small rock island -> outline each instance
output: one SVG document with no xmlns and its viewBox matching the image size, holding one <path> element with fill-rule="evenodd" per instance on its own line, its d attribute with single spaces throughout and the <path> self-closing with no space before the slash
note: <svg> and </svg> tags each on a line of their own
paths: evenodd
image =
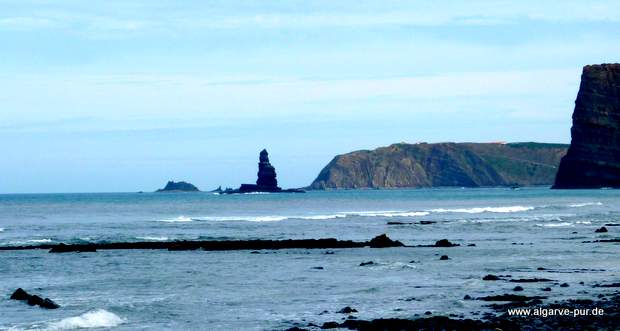
<svg viewBox="0 0 620 331">
<path fill-rule="evenodd" d="M 256 184 L 243 184 L 237 189 L 228 189 L 220 192 L 224 194 L 245 193 L 256 193 L 260 192 L 271 193 L 304 193 L 305 191 L 298 189 L 283 189 L 277 186 L 276 172 L 274 167 L 270 163 L 267 150 L 263 149 L 260 153 L 259 158 L 257 178 Z"/>
<path fill-rule="evenodd" d="M 157 192 L 198 192 L 200 191 L 197 187 L 190 183 L 182 181 L 176 182 L 172 181 L 168 181 L 165 187 L 156 191 Z"/>
</svg>

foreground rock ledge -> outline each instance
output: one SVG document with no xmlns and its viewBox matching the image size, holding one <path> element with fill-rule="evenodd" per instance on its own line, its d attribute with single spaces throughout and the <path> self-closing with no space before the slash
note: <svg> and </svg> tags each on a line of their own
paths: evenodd
<svg viewBox="0 0 620 331">
<path fill-rule="evenodd" d="M 95 252 L 99 250 L 128 249 L 166 249 L 171 251 L 194 250 L 222 251 L 227 250 L 299 249 L 353 248 L 369 247 L 371 248 L 400 247 L 404 246 L 403 242 L 392 240 L 384 234 L 365 242 L 359 242 L 347 240 L 338 240 L 334 238 L 319 239 L 259 240 L 215 241 L 181 241 L 159 242 L 122 242 L 79 244 L 38 245 L 26 246 L 0 247 L 0 250 L 18 250 L 41 249 L 50 249 L 49 253 L 86 252 Z"/>
<path fill-rule="evenodd" d="M 604 313 L 600 315 L 582 315 L 575 316 L 571 313 L 567 315 L 557 314 L 546 316 L 532 314 L 528 316 L 513 316 L 508 313 L 508 309 L 514 306 L 498 306 L 498 316 L 492 315 L 482 319 L 459 319 L 442 316 L 428 317 L 424 318 L 420 317 L 411 319 L 391 318 L 376 319 L 372 320 L 348 319 L 342 322 L 326 322 L 319 328 L 324 329 L 341 329 L 365 331 L 381 330 L 386 331 L 417 330 L 463 330 L 494 331 L 498 330 L 509 331 L 534 330 L 617 330 L 620 323 L 620 295 L 616 293 L 599 300 L 581 299 L 577 300 L 573 299 L 546 305 L 541 305 L 533 299 L 530 304 L 524 303 L 518 307 L 527 307 L 533 310 L 537 308 L 548 311 L 554 309 L 561 310 L 566 309 L 583 311 L 595 309 Z M 287 330 L 314 330 L 318 327 L 312 323 L 308 328 L 293 327 Z"/>
</svg>

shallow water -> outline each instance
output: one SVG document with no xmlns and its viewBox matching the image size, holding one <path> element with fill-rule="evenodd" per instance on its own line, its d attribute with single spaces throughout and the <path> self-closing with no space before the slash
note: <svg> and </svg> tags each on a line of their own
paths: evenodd
<svg viewBox="0 0 620 331">
<path fill-rule="evenodd" d="M 614 289 L 592 288 L 593 284 L 620 281 L 620 246 L 616 243 L 582 243 L 588 240 L 620 238 L 620 227 L 608 227 L 609 233 L 594 233 L 595 229 L 607 223 L 620 223 L 620 190 L 557 191 L 544 188 L 515 189 L 438 189 L 315 192 L 304 194 L 218 195 L 207 193 L 148 194 L 99 194 L 0 195 L 0 246 L 66 242 L 87 242 L 198 239 L 273 239 L 334 237 L 340 239 L 367 240 L 383 232 L 409 245 L 430 244 L 443 237 L 460 244 L 477 244 L 473 247 L 360 249 L 318 250 L 294 250 L 264 251 L 257 255 L 247 251 L 219 252 L 189 251 L 176 252 L 139 250 L 86 253 L 49 254 L 45 251 L 0 251 L 0 294 L 7 299 L 17 286 L 55 300 L 63 308 L 49 312 L 10 300 L 0 299 L 0 329 L 37 329 L 60 330 L 82 328 L 144 329 L 280 329 L 311 322 L 318 324 L 343 317 L 333 312 L 349 305 L 359 310 L 358 318 L 409 317 L 429 311 L 439 314 L 488 311 L 480 301 L 461 300 L 466 293 L 474 297 L 511 292 L 516 283 L 481 281 L 484 274 L 510 274 L 514 278 L 550 278 L 556 282 L 523 284 L 523 295 L 547 295 L 549 301 L 578 297 L 588 298 Z M 391 225 L 387 222 L 413 222 L 436 221 L 427 225 L 413 224 Z M 363 261 L 375 261 L 374 265 L 358 266 Z M 439 261 L 439 255 L 449 255 L 449 261 Z M 550 285 L 552 292 L 539 291 Z M 565 281 L 570 287 L 558 287 Z"/>
</svg>

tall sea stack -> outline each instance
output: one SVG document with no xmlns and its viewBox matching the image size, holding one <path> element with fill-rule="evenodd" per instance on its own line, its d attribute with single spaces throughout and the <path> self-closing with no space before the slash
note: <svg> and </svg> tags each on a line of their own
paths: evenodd
<svg viewBox="0 0 620 331">
<path fill-rule="evenodd" d="M 572 139 L 571 144 L 566 156 L 562 158 L 553 188 L 563 189 L 572 188 L 598 188 L 607 187 L 620 188 L 620 64 L 603 64 L 599 65 L 588 65 L 583 68 L 580 87 L 575 104 L 575 109 L 573 115 L 573 125 L 571 131 Z"/>
<path fill-rule="evenodd" d="M 270 163 L 267 150 L 263 149 L 260 153 L 259 157 L 258 170 L 256 184 L 242 184 L 237 190 L 229 189 L 219 192 L 224 194 L 247 193 L 304 193 L 304 191 L 300 189 L 283 189 L 278 186 L 275 168 Z"/>
<path fill-rule="evenodd" d="M 257 178 L 256 184 L 261 187 L 266 187 L 277 188 L 277 182 L 275 169 L 270 163 L 266 149 L 263 149 L 260 153 L 259 158 Z"/>
</svg>

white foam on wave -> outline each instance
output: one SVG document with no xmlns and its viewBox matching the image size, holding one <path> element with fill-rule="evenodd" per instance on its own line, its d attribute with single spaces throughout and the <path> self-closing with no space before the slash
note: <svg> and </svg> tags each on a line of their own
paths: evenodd
<svg viewBox="0 0 620 331">
<path fill-rule="evenodd" d="M 26 241 L 26 242 L 35 243 L 51 243 L 52 241 L 53 240 L 48 238 L 44 238 L 42 239 L 31 239 Z"/>
<path fill-rule="evenodd" d="M 180 222 L 203 221 L 221 221 L 219 222 L 234 221 L 261 222 L 272 222 L 297 219 L 306 220 L 327 220 L 350 217 L 352 216 L 369 217 L 416 217 L 429 215 L 431 211 L 351 211 L 347 212 L 340 212 L 332 214 L 302 215 L 252 215 L 224 216 L 215 216 L 191 217 L 180 216 L 176 218 L 157 220 L 160 222 L 167 222 L 171 223 Z"/>
<path fill-rule="evenodd" d="M 361 212 L 348 212 L 344 214 L 354 216 L 375 217 L 408 217 L 425 216 L 431 213 L 427 211 L 363 211 Z"/>
<path fill-rule="evenodd" d="M 572 223 L 566 222 L 562 222 L 560 223 L 556 223 L 536 224 L 537 226 L 544 227 L 563 227 L 572 226 Z"/>
<path fill-rule="evenodd" d="M 580 203 L 570 204 L 567 206 L 575 208 L 590 206 L 600 206 L 604 204 L 601 202 L 585 202 L 584 203 Z"/>
<path fill-rule="evenodd" d="M 238 221 L 259 222 L 266 222 L 281 221 L 290 218 L 286 216 L 279 216 L 267 215 L 265 216 L 211 216 L 195 218 L 192 220 L 201 221 Z"/>
<path fill-rule="evenodd" d="M 301 216 L 296 218 L 307 220 L 326 220 L 340 218 L 344 218 L 348 215 L 344 214 L 332 214 L 328 215 L 321 215 Z"/>
<path fill-rule="evenodd" d="M 189 222 L 193 221 L 193 219 L 188 217 L 182 216 L 177 217 L 172 219 L 167 219 L 157 220 L 160 222 L 166 222 L 170 223 L 181 222 Z"/>
<path fill-rule="evenodd" d="M 168 237 L 162 236 L 139 236 L 135 238 L 138 239 L 150 241 L 165 241 L 169 239 Z"/>
<path fill-rule="evenodd" d="M 49 243 L 53 242 L 53 240 L 48 238 L 43 238 L 41 239 L 32 239 L 17 241 L 13 241 L 10 243 L 15 244 L 24 244 L 35 243 L 40 244 Z"/>
<path fill-rule="evenodd" d="M 577 221 L 576 224 L 584 224 L 588 225 L 593 223 L 590 221 Z"/>
<path fill-rule="evenodd" d="M 467 208 L 445 209 L 442 208 L 429 210 L 430 212 L 441 213 L 466 213 L 473 214 L 489 212 L 492 213 L 508 213 L 530 211 L 536 208 L 532 206 L 507 206 L 503 207 L 479 207 Z"/>
<path fill-rule="evenodd" d="M 124 322 L 122 318 L 115 314 L 103 309 L 92 310 L 78 316 L 66 318 L 56 322 L 50 322 L 48 327 L 43 330 L 70 330 L 88 328 L 110 328 L 118 326 Z"/>
<path fill-rule="evenodd" d="M 4 228 L 0 228 L 0 232 L 4 232 L 5 229 Z"/>
</svg>

